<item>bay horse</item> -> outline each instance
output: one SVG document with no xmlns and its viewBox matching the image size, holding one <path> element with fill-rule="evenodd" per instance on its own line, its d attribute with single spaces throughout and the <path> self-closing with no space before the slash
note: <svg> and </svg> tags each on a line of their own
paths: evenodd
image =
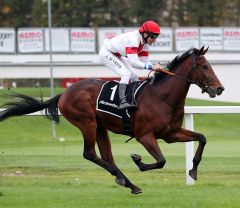
<svg viewBox="0 0 240 208">
<path fill-rule="evenodd" d="M 131 129 L 137 141 L 144 146 L 149 153 L 156 161 L 155 163 L 147 164 L 143 162 L 141 156 L 134 154 L 130 156 L 141 171 L 145 171 L 153 169 L 160 169 L 164 167 L 166 161 L 156 140 L 161 139 L 168 143 L 196 141 L 199 143 L 193 161 L 193 166 L 188 174 L 195 180 L 197 180 L 197 171 L 206 142 L 206 138 L 203 134 L 195 132 L 182 128 L 184 116 L 184 106 L 186 97 L 191 84 L 195 84 L 199 86 L 203 92 L 207 92 L 211 98 L 221 94 L 224 89 L 204 55 L 209 50 L 202 47 L 201 49 L 191 48 L 181 55 L 175 57 L 167 66 L 169 73 L 156 72 L 152 81 L 147 81 L 141 93 L 137 98 L 137 109 L 132 112 L 130 120 Z M 121 171 L 115 164 L 111 149 L 111 143 L 108 134 L 108 130 L 118 134 L 123 134 L 124 131 L 122 122 L 120 118 L 96 110 L 96 100 L 101 89 L 105 81 L 96 79 L 86 79 L 78 82 L 69 87 L 65 92 L 54 97 L 46 101 L 42 101 L 26 95 L 20 94 L 13 94 L 12 96 L 17 99 L 4 104 L 5 109 L 0 114 L 0 121 L 13 116 L 20 116 L 42 110 L 45 110 L 45 115 L 54 122 L 59 123 L 59 116 L 58 109 L 65 118 L 82 132 L 84 143 L 83 157 L 100 166 L 116 177 L 115 182 L 120 185 L 130 188 L 132 194 L 137 194 L 142 192 L 141 188 L 134 185 Z M 95 150 L 96 142 L 101 156 L 98 156 Z"/>
</svg>

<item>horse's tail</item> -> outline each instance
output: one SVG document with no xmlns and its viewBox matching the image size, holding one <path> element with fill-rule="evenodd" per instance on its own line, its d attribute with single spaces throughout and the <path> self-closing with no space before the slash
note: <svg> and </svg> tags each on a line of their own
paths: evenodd
<svg viewBox="0 0 240 208">
<path fill-rule="evenodd" d="M 27 114 L 33 113 L 39 111 L 45 110 L 45 115 L 48 119 L 53 121 L 57 123 L 58 124 L 60 119 L 59 116 L 58 111 L 58 107 L 57 105 L 61 94 L 59 94 L 52 98 L 46 101 L 39 100 L 33 97 L 17 93 L 7 94 L 17 100 L 8 102 L 0 107 L 5 109 L 4 110 L 0 112 L 0 121 L 2 121 L 11 117 L 16 116 L 21 116 Z"/>
</svg>

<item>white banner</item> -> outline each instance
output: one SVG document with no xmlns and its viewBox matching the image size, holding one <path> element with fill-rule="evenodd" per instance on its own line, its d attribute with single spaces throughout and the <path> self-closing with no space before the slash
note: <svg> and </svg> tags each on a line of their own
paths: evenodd
<svg viewBox="0 0 240 208">
<path fill-rule="evenodd" d="M 223 50 L 223 32 L 222 28 L 218 28 L 210 27 L 212 28 L 208 27 L 210 28 L 200 28 L 200 47 L 203 46 L 209 46 L 209 50 Z"/>
<path fill-rule="evenodd" d="M 74 52 L 96 52 L 95 46 L 96 40 L 95 32 L 94 29 L 88 28 L 72 28 L 71 31 L 71 51 Z"/>
<path fill-rule="evenodd" d="M 54 28 L 50 31 L 52 31 L 52 35 L 51 33 L 52 39 L 52 51 L 55 52 L 69 52 L 70 50 L 69 41 L 70 43 L 69 35 L 69 31 L 68 29 L 60 28 Z M 49 51 L 49 30 L 47 29 L 45 29 L 45 50 L 48 51 Z"/>
<path fill-rule="evenodd" d="M 0 53 L 14 53 L 15 51 L 15 30 L 12 28 L 0 28 Z"/>
<path fill-rule="evenodd" d="M 192 47 L 197 48 L 199 48 L 199 29 L 197 28 L 177 28 L 176 30 L 175 37 L 176 43 L 175 41 L 176 47 L 176 51 L 185 51 Z"/>
<path fill-rule="evenodd" d="M 240 51 L 240 28 L 224 28 L 224 50 L 231 51 Z"/>
<path fill-rule="evenodd" d="M 110 39 L 122 33 L 122 28 L 116 28 L 112 27 L 114 28 L 99 28 L 98 33 L 98 49 L 100 50 L 103 44 L 104 39 L 106 38 Z"/>
<path fill-rule="evenodd" d="M 132 31 L 138 30 L 138 27 L 127 27 L 123 28 L 123 33 L 130 32 L 134 32 Z"/>
<path fill-rule="evenodd" d="M 151 46 L 151 51 L 158 52 L 171 52 L 173 49 L 173 42 L 172 29 L 170 28 L 161 28 L 161 32 L 155 43 Z"/>
<path fill-rule="evenodd" d="M 18 49 L 20 53 L 27 53 L 38 52 L 42 52 L 44 51 L 43 42 L 43 31 L 42 29 L 32 28 L 28 29 L 24 28 L 19 28 L 18 31 Z"/>
</svg>

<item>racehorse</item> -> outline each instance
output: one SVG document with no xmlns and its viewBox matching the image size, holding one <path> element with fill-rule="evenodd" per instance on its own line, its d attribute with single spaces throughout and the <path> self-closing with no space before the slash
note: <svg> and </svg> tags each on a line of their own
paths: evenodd
<svg viewBox="0 0 240 208">
<path fill-rule="evenodd" d="M 200 49 L 192 48 L 181 55 L 175 57 L 172 61 L 167 64 L 168 73 L 156 72 L 152 79 L 147 81 L 141 93 L 137 98 L 137 109 L 133 110 L 131 114 L 130 123 L 133 134 L 137 141 L 144 146 L 151 156 L 156 159 L 156 163 L 148 164 L 143 163 L 141 156 L 135 154 L 131 155 L 133 160 L 141 171 L 145 171 L 153 169 L 160 169 L 164 167 L 166 161 L 157 142 L 157 139 L 163 139 L 166 143 L 197 141 L 199 142 L 193 161 L 193 166 L 188 174 L 195 180 L 197 180 L 197 171 L 206 142 L 206 138 L 203 134 L 195 132 L 182 128 L 184 116 L 184 104 L 190 85 L 195 84 L 199 86 L 203 92 L 207 92 L 211 98 L 221 94 L 224 89 L 204 55 L 209 50 L 203 47 Z M 42 101 L 26 95 L 18 94 L 12 95 L 18 99 L 11 101 L 3 105 L 6 108 L 0 114 L 0 121 L 13 116 L 18 116 L 27 114 L 42 110 L 45 110 L 45 115 L 54 122 L 59 123 L 59 116 L 58 109 L 65 118 L 82 132 L 84 143 L 83 157 L 91 161 L 100 166 L 116 177 L 116 183 L 131 189 L 131 193 L 137 194 L 142 192 L 141 188 L 134 185 L 121 171 L 115 164 L 111 149 L 111 143 L 108 134 L 108 130 L 118 134 L 123 134 L 124 131 L 121 119 L 112 115 L 102 112 L 96 110 L 96 101 L 99 93 L 105 81 L 94 79 L 86 79 L 78 82 L 69 87 L 65 92 L 54 97 L 46 101 Z M 96 142 L 100 152 L 100 157 L 96 154 L 95 147 Z"/>
</svg>

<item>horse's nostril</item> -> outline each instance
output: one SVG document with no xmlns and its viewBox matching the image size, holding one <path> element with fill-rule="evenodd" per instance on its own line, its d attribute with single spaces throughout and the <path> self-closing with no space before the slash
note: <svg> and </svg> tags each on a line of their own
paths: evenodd
<svg viewBox="0 0 240 208">
<path fill-rule="evenodd" d="M 221 95 L 224 90 L 224 87 L 218 87 L 216 93 L 218 94 L 216 95 Z"/>
<path fill-rule="evenodd" d="M 221 87 L 219 87 L 223 92 L 225 89 L 223 86 Z"/>
</svg>

